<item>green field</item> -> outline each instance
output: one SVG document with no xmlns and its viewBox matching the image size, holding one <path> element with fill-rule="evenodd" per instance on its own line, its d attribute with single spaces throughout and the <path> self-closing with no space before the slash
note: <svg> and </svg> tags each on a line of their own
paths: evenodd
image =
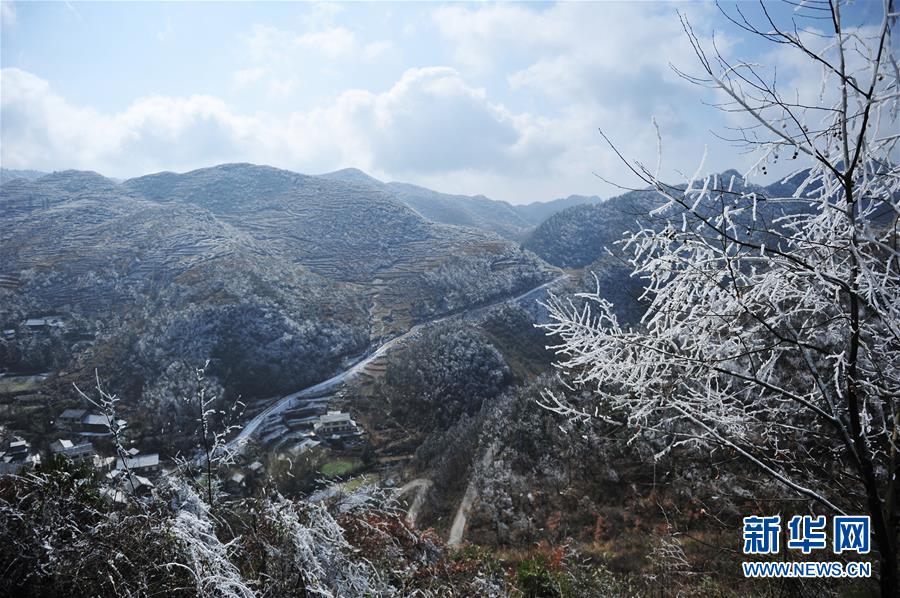
<svg viewBox="0 0 900 598">
<path fill-rule="evenodd" d="M 337 459 L 328 462 L 323 465 L 320 470 L 323 475 L 327 477 L 339 477 L 347 475 L 357 470 L 362 466 L 362 462 L 358 459 Z"/>
</svg>

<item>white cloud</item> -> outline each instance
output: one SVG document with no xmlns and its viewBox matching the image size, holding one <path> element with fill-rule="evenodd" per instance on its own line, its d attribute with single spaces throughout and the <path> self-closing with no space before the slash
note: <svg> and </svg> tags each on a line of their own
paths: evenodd
<svg viewBox="0 0 900 598">
<path fill-rule="evenodd" d="M 363 57 L 368 61 L 374 61 L 380 58 L 393 49 L 393 44 L 389 41 L 377 41 L 365 45 L 363 49 Z"/>
<path fill-rule="evenodd" d="M 712 127 L 722 121 L 719 114 L 701 104 L 705 92 L 684 81 L 670 68 L 671 64 L 690 71 L 697 61 L 672 4 L 564 2 L 550 5 L 502 4 L 441 6 L 433 12 L 433 21 L 441 37 L 448 42 L 458 67 L 488 80 L 505 81 L 506 89 L 494 91 L 527 101 L 544 119 L 532 126 L 531 137 L 542 139 L 548 146 L 566 148 L 551 158 L 556 172 L 565 172 L 584 192 L 592 182 L 595 192 L 610 192 L 608 186 L 589 178 L 594 171 L 623 182 L 622 165 L 603 142 L 596 129 L 603 129 L 627 156 L 648 160 L 655 159 L 656 139 L 649 121 L 655 116 L 666 136 L 664 164 L 669 170 L 692 170 Z M 698 34 L 710 30 L 715 6 L 694 3 L 679 5 L 678 10 L 688 14 Z M 734 150 L 716 152 L 711 168 L 726 168 L 737 160 Z M 727 53 L 733 41 L 721 35 L 716 39 L 719 49 Z"/>
<path fill-rule="evenodd" d="M 285 98 L 294 94 L 299 85 L 299 81 L 295 78 L 291 77 L 286 79 L 277 79 L 273 78 L 269 81 L 268 88 L 270 96 L 277 98 Z"/>
<path fill-rule="evenodd" d="M 457 71 L 445 66 L 408 70 L 391 88 L 381 94 L 356 89 L 342 93 L 332 103 L 304 112 L 295 112 L 284 118 L 240 114 L 219 98 L 204 95 L 179 98 L 157 96 L 141 98 L 119 113 L 107 114 L 73 105 L 37 76 L 18 69 L 2 69 L 3 123 L 0 156 L 5 166 L 50 169 L 71 167 L 97 170 L 111 176 L 130 176 L 158 170 L 183 170 L 226 161 L 254 161 L 311 173 L 354 165 L 394 178 L 440 177 L 461 171 L 495 173 L 518 167 L 540 172 L 545 159 L 558 150 L 534 133 L 543 125 L 528 114 L 513 114 L 500 105 L 490 102 L 484 90 L 468 86 Z M 261 73 L 243 73 L 244 81 L 260 77 Z"/>
<path fill-rule="evenodd" d="M 331 26 L 334 22 L 337 16 L 341 14 L 345 11 L 344 7 L 335 2 L 316 2 L 311 4 L 312 8 L 310 12 L 303 17 L 302 19 L 308 30 L 315 30 Z"/>
<path fill-rule="evenodd" d="M 649 117 L 656 116 L 665 137 L 664 175 L 672 179 L 676 170 L 693 171 L 711 129 L 723 123 L 715 109 L 702 107 L 699 93 L 667 70 L 669 60 L 689 69 L 695 62 L 671 7 L 568 3 L 543 8 L 508 4 L 438 7 L 434 11 L 440 35 L 450 42 L 457 65 L 408 69 L 377 91 L 337 87 L 323 94 L 320 79 L 335 81 L 323 69 L 335 69 L 354 83 L 389 52 L 392 60 L 410 48 L 364 39 L 335 23 L 332 8 L 314 9 L 314 27 L 302 33 L 256 24 L 245 38 L 247 62 L 231 73 L 232 88 L 259 110 L 250 114 L 215 96 L 144 97 L 116 113 L 103 113 L 69 102 L 38 77 L 16 69 L 3 70 L 3 123 L 1 156 L 5 166 L 25 168 L 91 168 L 112 176 L 130 176 L 163 169 L 182 170 L 227 161 L 252 161 L 304 172 L 320 172 L 354 165 L 382 178 L 418 182 L 447 192 L 478 193 L 513 201 L 527 201 L 574 193 L 613 193 L 593 172 L 625 184 L 634 183 L 596 130 L 601 127 L 627 156 L 655 163 L 656 139 Z M 712 141 L 710 170 L 743 166 L 735 150 Z M 279 100 L 272 109 L 282 111 L 289 101 L 303 108 L 287 113 L 266 113 L 262 100 Z M 695 14 L 696 30 L 705 32 L 705 7 L 682 6 Z"/>
<path fill-rule="evenodd" d="M 258 118 L 235 115 L 221 100 L 208 96 L 181 98 L 150 97 L 137 100 L 125 111 L 115 114 L 104 114 L 89 108 L 74 106 L 52 90 L 46 81 L 19 69 L 7 68 L 1 70 L 3 127 L 0 131 L 0 160 L 5 166 L 14 168 L 29 164 L 34 168 L 51 170 L 70 167 L 97 170 L 112 176 L 123 176 L 175 167 L 186 168 L 237 159 L 243 152 L 243 144 L 256 137 L 257 144 L 264 140 L 265 130 Z"/>
<path fill-rule="evenodd" d="M 262 80 L 265 76 L 269 74 L 270 69 L 263 67 L 251 67 L 253 68 L 238 69 L 232 73 L 232 85 L 236 88 L 241 89 L 252 85 Z"/>
<path fill-rule="evenodd" d="M 296 60 L 306 56 L 314 56 L 335 61 L 356 57 L 377 58 L 378 53 L 389 47 L 389 42 L 374 42 L 367 45 L 361 43 L 353 32 L 343 27 L 331 27 L 299 34 L 268 25 L 256 25 L 252 27 L 250 35 L 244 36 L 251 57 L 257 61 L 276 61 L 280 62 Z"/>
</svg>

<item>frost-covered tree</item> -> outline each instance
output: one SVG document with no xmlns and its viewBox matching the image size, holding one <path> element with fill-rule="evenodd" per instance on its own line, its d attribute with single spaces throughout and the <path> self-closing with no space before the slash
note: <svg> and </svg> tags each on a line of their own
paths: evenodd
<svg viewBox="0 0 900 598">
<path fill-rule="evenodd" d="M 727 59 L 716 49 L 708 51 L 683 17 L 684 29 L 695 50 L 703 74 L 683 76 L 723 97 L 720 106 L 743 124 L 734 139 L 760 156 L 750 173 L 763 173 L 776 161 L 795 160 L 789 193 L 767 195 L 735 178 L 695 176 L 679 187 L 663 184 L 656 169 L 626 162 L 634 173 L 659 193 L 665 203 L 651 214 L 656 221 L 626 235 L 622 245 L 629 254 L 634 275 L 643 281 L 649 308 L 637 327 L 621 325 L 600 287 L 571 301 L 556 298 L 548 302 L 551 320 L 545 329 L 558 338 L 559 367 L 577 384 L 595 389 L 596 402 L 575 404 L 548 392 L 547 406 L 571 417 L 589 418 L 601 413 L 621 414 L 634 429 L 664 431 L 670 448 L 685 444 L 718 447 L 744 460 L 830 513 L 867 513 L 871 518 L 874 548 L 879 552 L 882 595 L 894 595 L 897 586 L 900 392 L 900 254 L 897 237 L 900 189 L 897 145 L 900 78 L 891 31 L 898 13 L 890 0 L 884 1 L 882 21 L 874 26 L 844 27 L 841 1 L 801 3 L 791 28 L 781 28 L 763 4 L 757 22 L 738 7 L 724 16 L 746 31 L 770 41 L 821 71 L 821 88 L 782 90 L 774 69 Z M 798 22 L 811 15 L 816 31 Z"/>
<path fill-rule="evenodd" d="M 399 418 L 432 428 L 448 428 L 464 414 L 473 414 L 479 409 L 483 401 L 495 398 L 509 381 L 510 371 L 500 352 L 480 333 L 472 329 L 443 324 L 427 330 L 417 342 L 388 363 L 384 378 L 379 384 L 381 394 L 387 398 Z"/>
</svg>

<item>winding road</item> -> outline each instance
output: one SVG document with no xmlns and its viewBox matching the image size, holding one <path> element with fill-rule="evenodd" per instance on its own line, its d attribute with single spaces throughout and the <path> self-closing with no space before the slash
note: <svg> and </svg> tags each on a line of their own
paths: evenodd
<svg viewBox="0 0 900 598">
<path fill-rule="evenodd" d="M 325 396 L 349 379 L 363 371 L 365 367 L 401 342 L 415 336 L 425 328 L 456 317 L 474 315 L 505 303 L 518 303 L 568 278 L 568 274 L 563 274 L 517 296 L 466 311 L 444 316 L 417 324 L 404 333 L 385 342 L 372 352 L 361 357 L 348 368 L 324 381 L 282 397 L 247 422 L 238 434 L 224 445 L 224 449 L 232 451 L 237 449 L 253 435 L 266 420 L 291 408 L 300 400 Z"/>
</svg>

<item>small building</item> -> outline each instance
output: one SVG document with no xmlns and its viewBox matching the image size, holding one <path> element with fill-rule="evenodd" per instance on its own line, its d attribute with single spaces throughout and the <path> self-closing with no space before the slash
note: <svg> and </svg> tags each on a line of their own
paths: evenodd
<svg viewBox="0 0 900 598">
<path fill-rule="evenodd" d="M 62 316 L 54 315 L 42 317 L 26 319 L 23 324 L 25 328 L 31 331 L 47 330 L 53 328 L 61 329 L 65 327 L 65 324 Z"/>
<path fill-rule="evenodd" d="M 79 425 L 79 433 L 91 435 L 102 435 L 109 434 L 109 419 L 104 415 L 96 413 L 87 413 L 82 419 Z"/>
<path fill-rule="evenodd" d="M 293 455 L 298 456 L 322 444 L 320 441 L 310 438 L 306 438 L 301 442 L 293 447 L 290 451 Z"/>
<path fill-rule="evenodd" d="M 85 409 L 66 409 L 57 417 L 55 425 L 58 430 L 67 432 L 74 435 L 89 436 L 103 436 L 110 435 L 110 423 L 106 415 L 101 413 L 91 412 Z M 124 420 L 120 419 L 115 422 L 118 428 L 123 429 L 127 422 Z"/>
<path fill-rule="evenodd" d="M 5 449 L 0 454 L 0 475 L 7 474 L 17 474 L 22 468 L 37 466 L 40 462 L 40 455 L 31 453 L 30 448 L 30 444 L 25 440 L 18 437 L 13 437 L 8 443 Z"/>
<path fill-rule="evenodd" d="M 55 425 L 57 429 L 70 431 L 76 428 L 87 414 L 87 410 L 83 409 L 66 409 L 56 418 Z"/>
<path fill-rule="evenodd" d="M 356 423 L 351 417 L 349 413 L 337 411 L 329 411 L 320 417 L 314 425 L 314 431 L 317 437 L 325 439 L 330 438 L 340 438 L 353 435 L 357 435 L 360 433 Z"/>
<path fill-rule="evenodd" d="M 147 454 L 140 454 L 126 458 L 124 461 L 120 458 L 116 459 L 115 470 L 122 470 L 127 469 L 133 473 L 150 474 L 159 471 L 159 455 L 156 453 L 149 453 Z"/>
<path fill-rule="evenodd" d="M 126 487 L 134 492 L 137 496 L 144 496 L 148 495 L 152 492 L 154 485 L 148 478 L 138 475 L 134 475 L 132 478 L 132 483 L 126 482 Z"/>
<path fill-rule="evenodd" d="M 76 444 L 67 439 L 59 439 L 50 444 L 50 450 L 55 455 L 63 455 L 70 459 L 75 464 L 87 463 L 93 465 L 94 457 L 94 450 L 92 444 L 88 442 Z"/>
<path fill-rule="evenodd" d="M 127 500 L 127 494 L 133 494 L 137 496 L 146 496 L 150 494 L 154 488 L 154 484 L 146 477 L 132 473 L 130 477 L 123 471 L 117 470 L 113 470 L 105 475 L 108 485 L 101 490 L 101 495 L 110 502 L 124 504 Z"/>
</svg>

